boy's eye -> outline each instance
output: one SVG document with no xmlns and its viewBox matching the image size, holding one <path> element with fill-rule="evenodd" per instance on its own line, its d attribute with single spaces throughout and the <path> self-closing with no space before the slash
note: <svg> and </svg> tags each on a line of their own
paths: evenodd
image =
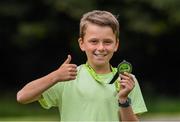
<svg viewBox="0 0 180 122">
<path fill-rule="evenodd" d="M 98 42 L 98 40 L 90 40 L 89 42 L 93 44 L 99 43 Z"/>
<path fill-rule="evenodd" d="M 108 43 L 112 43 L 109 41 L 105 41 L 105 43 L 110 44 Z"/>
<path fill-rule="evenodd" d="M 94 40 L 92 42 L 94 43 L 98 41 Z"/>
<path fill-rule="evenodd" d="M 111 44 L 113 42 L 109 40 L 108 40 L 103 42 L 106 44 Z"/>
</svg>

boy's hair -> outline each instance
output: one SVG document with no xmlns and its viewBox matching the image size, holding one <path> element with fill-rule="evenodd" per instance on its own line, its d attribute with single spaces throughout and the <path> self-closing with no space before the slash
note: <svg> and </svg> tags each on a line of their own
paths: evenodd
<svg viewBox="0 0 180 122">
<path fill-rule="evenodd" d="M 113 32 L 116 36 L 116 39 L 120 38 L 119 37 L 119 23 L 115 16 L 109 12 L 105 11 L 95 10 L 92 11 L 87 13 L 83 15 L 82 19 L 81 17 L 80 26 L 80 37 L 83 38 L 85 34 L 85 31 L 87 27 L 87 24 L 90 23 L 96 24 L 100 26 L 108 26 L 112 28 Z"/>
</svg>

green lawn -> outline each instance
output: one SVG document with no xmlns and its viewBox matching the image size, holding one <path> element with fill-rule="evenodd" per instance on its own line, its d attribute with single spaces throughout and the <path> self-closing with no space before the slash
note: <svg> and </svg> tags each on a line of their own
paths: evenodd
<svg viewBox="0 0 180 122">
<path fill-rule="evenodd" d="M 40 115 L 36 116 L 32 115 L 33 116 L 27 115 L 29 116 L 22 116 L 10 117 L 6 117 L 0 118 L 0 122 L 3 121 L 19 121 L 23 122 L 27 121 L 29 122 L 40 121 L 44 121 L 49 122 L 56 121 L 58 122 L 59 120 L 58 116 L 48 115 Z M 140 119 L 143 121 L 180 121 L 180 114 L 146 114 L 148 115 L 143 115 Z"/>
<path fill-rule="evenodd" d="M 41 115 L 37 116 L 24 116 L 10 117 L 0 118 L 0 121 L 22 121 L 20 122 L 27 121 L 29 122 L 33 121 L 31 122 L 38 121 L 47 121 L 45 122 L 52 121 L 59 121 L 59 118 L 57 116 L 47 115 L 46 116 L 44 115 L 39 116 Z"/>
<path fill-rule="evenodd" d="M 15 95 L 4 95 L 7 97 L 1 97 L 0 104 L 0 121 L 58 121 L 59 119 L 59 117 L 58 110 L 54 108 L 47 110 L 42 108 L 38 103 L 39 102 L 32 103 L 27 105 L 23 105 L 16 102 L 16 98 Z M 141 118 L 143 120 L 180 120 L 180 99 L 171 98 L 161 97 L 155 98 L 148 97 L 150 98 L 145 98 L 145 100 L 148 110 L 148 112 L 142 115 Z"/>
</svg>

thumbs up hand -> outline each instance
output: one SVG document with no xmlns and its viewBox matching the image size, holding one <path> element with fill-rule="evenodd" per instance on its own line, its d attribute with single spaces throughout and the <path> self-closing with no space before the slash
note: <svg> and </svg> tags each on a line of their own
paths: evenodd
<svg viewBox="0 0 180 122">
<path fill-rule="evenodd" d="M 68 55 L 67 59 L 66 59 L 62 65 L 55 71 L 55 77 L 57 82 L 60 81 L 65 81 L 74 80 L 76 78 L 77 74 L 77 65 L 76 64 L 72 64 L 70 63 L 71 61 L 71 55 Z"/>
</svg>

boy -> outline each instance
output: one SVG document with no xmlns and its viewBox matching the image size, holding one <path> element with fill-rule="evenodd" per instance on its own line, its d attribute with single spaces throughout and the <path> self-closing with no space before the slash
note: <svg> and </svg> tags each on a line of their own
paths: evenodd
<svg viewBox="0 0 180 122">
<path fill-rule="evenodd" d="M 70 63 L 71 61 L 71 57 L 69 54 L 66 60 L 58 69 L 43 77 L 35 80 L 29 83 L 17 93 L 17 101 L 24 104 L 33 102 L 38 100 L 43 107 L 47 109 L 54 106 L 59 108 L 60 113 L 60 120 L 63 121 L 123 121 L 138 121 L 137 114 L 142 113 L 147 111 L 139 86 L 137 81 L 134 75 L 127 73 L 119 74 L 119 80 L 112 84 L 109 84 L 113 77 L 117 71 L 117 69 L 112 67 L 109 62 L 115 52 L 117 51 L 119 43 L 119 24 L 116 18 L 110 13 L 106 11 L 100 11 L 96 10 L 86 13 L 82 18 L 80 24 L 80 36 L 78 41 L 81 50 L 86 53 L 87 59 L 86 63 L 79 66 Z M 121 89 L 117 89 L 115 83 L 118 83 Z"/>
</svg>

